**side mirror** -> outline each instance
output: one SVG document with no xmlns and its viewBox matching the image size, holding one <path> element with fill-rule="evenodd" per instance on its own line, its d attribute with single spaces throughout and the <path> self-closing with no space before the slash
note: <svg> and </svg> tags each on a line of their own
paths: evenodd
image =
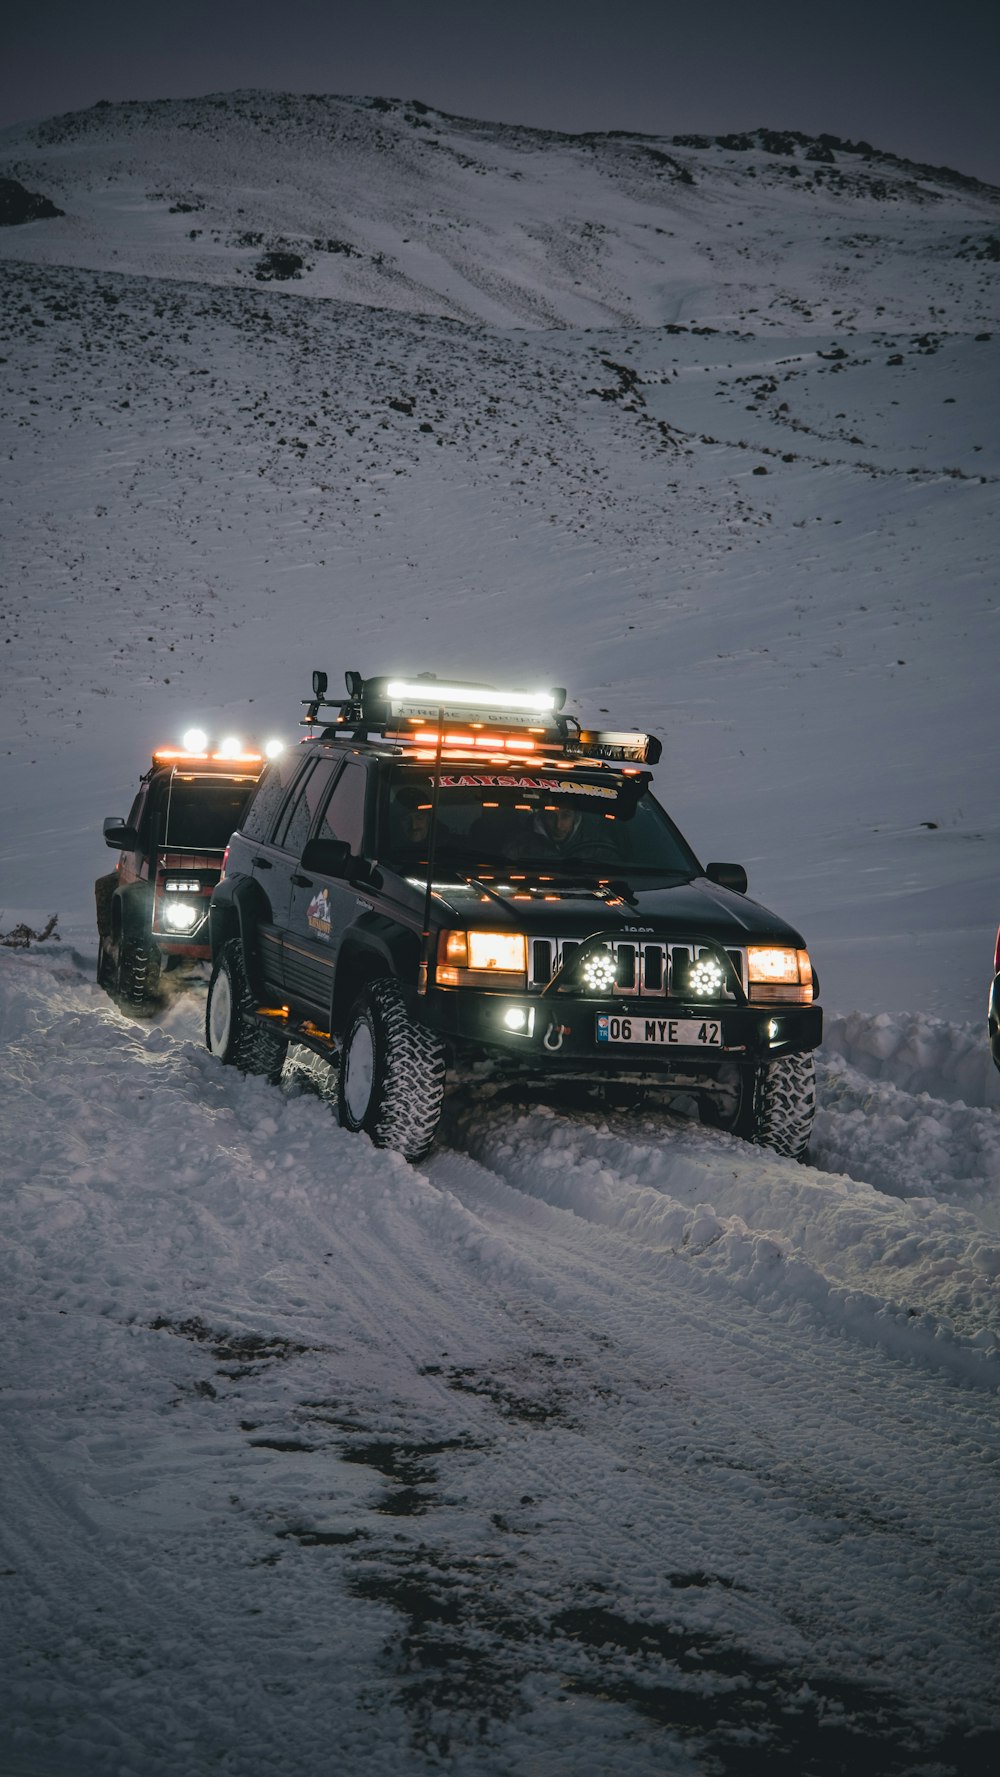
<svg viewBox="0 0 1000 1777">
<path fill-rule="evenodd" d="M 103 833 L 106 845 L 113 849 L 128 850 L 136 849 L 140 843 L 137 831 L 118 817 L 106 817 L 103 823 Z"/>
<path fill-rule="evenodd" d="M 341 878 L 350 878 L 352 857 L 348 841 L 314 838 L 307 841 L 301 857 L 301 867 L 304 872 Z"/>
<path fill-rule="evenodd" d="M 718 885 L 742 895 L 746 894 L 748 886 L 746 870 L 738 864 L 725 862 L 710 862 L 705 867 L 705 874 L 708 879 Z"/>
</svg>

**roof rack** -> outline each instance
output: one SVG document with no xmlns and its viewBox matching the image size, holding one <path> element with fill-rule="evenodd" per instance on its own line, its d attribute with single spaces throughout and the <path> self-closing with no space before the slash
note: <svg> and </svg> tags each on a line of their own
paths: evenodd
<svg viewBox="0 0 1000 1777">
<path fill-rule="evenodd" d="M 302 724 L 312 730 L 324 709 L 338 713 L 324 725 L 323 738 L 383 739 L 418 755 L 477 757 L 498 752 L 516 757 L 556 756 L 602 763 L 657 764 L 663 751 L 659 739 L 647 733 L 581 728 L 575 718 L 564 713 L 566 690 L 560 687 L 532 692 L 507 690 L 484 684 L 439 679 L 428 672 L 411 679 L 383 675 L 366 679 L 356 670 L 345 673 L 346 698 L 328 698 L 328 674 L 314 670 L 312 698 L 302 700 L 307 711 Z"/>
</svg>

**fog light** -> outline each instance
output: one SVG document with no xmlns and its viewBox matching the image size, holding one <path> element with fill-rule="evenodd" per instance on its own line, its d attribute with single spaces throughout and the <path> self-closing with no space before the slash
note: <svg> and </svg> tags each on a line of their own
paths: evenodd
<svg viewBox="0 0 1000 1777">
<path fill-rule="evenodd" d="M 504 1023 L 507 1028 L 513 1031 L 525 1030 L 527 1023 L 527 1013 L 525 1009 L 518 1007 L 509 1007 L 504 1014 Z"/>
<path fill-rule="evenodd" d="M 197 907 L 187 902 L 171 900 L 165 904 L 163 918 L 165 926 L 177 931 L 186 931 L 191 929 L 196 922 L 198 915 Z"/>
<path fill-rule="evenodd" d="M 716 998 L 720 995 L 725 979 L 723 969 L 715 958 L 707 955 L 697 958 L 692 964 L 689 975 L 689 991 L 696 996 L 706 998 Z"/>
<path fill-rule="evenodd" d="M 770 1042 L 774 1043 L 778 1038 L 780 1027 L 777 1020 L 771 1019 L 768 1025 L 768 1034 Z"/>
<path fill-rule="evenodd" d="M 615 985 L 616 971 L 616 961 L 611 951 L 605 947 L 592 952 L 581 966 L 581 973 L 585 986 L 594 992 L 608 992 Z"/>
</svg>

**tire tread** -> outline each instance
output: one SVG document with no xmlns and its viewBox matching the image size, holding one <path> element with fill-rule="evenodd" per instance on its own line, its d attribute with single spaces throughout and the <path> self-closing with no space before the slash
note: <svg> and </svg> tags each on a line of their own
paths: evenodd
<svg viewBox="0 0 1000 1777">
<path fill-rule="evenodd" d="M 808 1052 L 779 1057 L 765 1065 L 758 1083 L 753 1140 L 756 1145 L 768 1147 L 781 1155 L 796 1159 L 802 1158 L 807 1150 L 816 1108 L 816 1082 L 813 1055 Z"/>
<path fill-rule="evenodd" d="M 268 1028 L 254 1017 L 256 1006 L 247 975 L 241 939 L 235 937 L 227 943 L 219 954 L 212 975 L 206 1007 L 206 1045 L 211 1048 L 210 1027 L 213 988 L 219 973 L 224 970 L 228 973 L 233 1007 L 233 1025 L 229 1055 L 223 1058 L 224 1064 L 233 1065 L 242 1073 L 256 1075 L 275 1081 L 281 1073 L 288 1047 L 287 1039 Z"/>
<path fill-rule="evenodd" d="M 371 981 L 359 1000 L 357 1009 L 368 1008 L 381 1052 L 377 1068 L 377 1099 L 362 1122 L 376 1146 L 394 1149 L 410 1160 L 422 1159 L 432 1145 L 440 1117 L 445 1077 L 445 1060 L 442 1045 L 433 1032 L 410 1017 L 397 981 L 387 977 Z M 348 1127 L 343 1101 L 341 1093 L 341 1119 Z"/>
</svg>

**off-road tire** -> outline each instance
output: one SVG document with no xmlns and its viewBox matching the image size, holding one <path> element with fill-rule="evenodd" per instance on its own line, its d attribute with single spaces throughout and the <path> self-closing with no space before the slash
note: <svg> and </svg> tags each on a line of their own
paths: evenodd
<svg viewBox="0 0 1000 1777">
<path fill-rule="evenodd" d="M 253 1017 L 255 1005 L 248 981 L 241 940 L 231 939 L 222 949 L 214 965 L 209 985 L 206 1009 L 205 1039 L 207 1047 L 223 1064 L 235 1066 L 241 1073 L 260 1075 L 274 1082 L 280 1075 L 287 1051 L 287 1039 Z"/>
<path fill-rule="evenodd" d="M 812 1053 L 778 1057 L 757 1067 L 743 1069 L 741 1086 L 735 1111 L 727 1114 L 711 1102 L 702 1104 L 702 1120 L 711 1126 L 725 1129 L 754 1144 L 769 1148 L 783 1156 L 802 1160 L 807 1150 L 816 1108 L 815 1068 Z"/>
<path fill-rule="evenodd" d="M 159 1007 L 159 984 L 161 961 L 159 950 L 146 937 L 123 932 L 119 940 L 117 959 L 114 967 L 112 991 L 118 1004 L 135 1016 L 150 1017 Z"/>
<path fill-rule="evenodd" d="M 399 985 L 388 976 L 369 983 L 357 1000 L 349 1018 L 342 1051 L 338 1093 L 339 1121 L 348 1129 L 367 1132 L 376 1146 L 393 1149 L 412 1161 L 421 1158 L 432 1145 L 440 1118 L 445 1078 L 445 1061 L 442 1045 L 434 1033 L 409 1017 Z"/>
<path fill-rule="evenodd" d="M 816 1108 L 816 1083 L 813 1055 L 808 1053 L 778 1057 L 763 1067 L 758 1082 L 754 1142 L 794 1159 L 802 1159 L 807 1150 Z"/>
<path fill-rule="evenodd" d="M 98 944 L 98 952 L 96 977 L 98 985 L 113 994 L 117 965 L 116 948 L 108 937 L 100 934 Z"/>
</svg>

